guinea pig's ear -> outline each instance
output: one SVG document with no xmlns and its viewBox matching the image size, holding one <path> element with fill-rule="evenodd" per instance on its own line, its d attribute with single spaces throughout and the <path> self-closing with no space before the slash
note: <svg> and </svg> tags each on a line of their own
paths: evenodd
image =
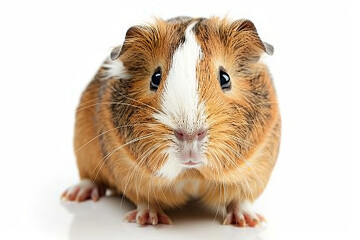
<svg viewBox="0 0 360 240">
<path fill-rule="evenodd" d="M 128 29 L 126 33 L 125 39 L 133 38 L 138 36 L 141 35 L 143 30 L 141 26 L 133 26 Z M 117 46 L 111 51 L 110 58 L 113 61 L 119 58 L 121 54 L 125 51 L 127 47 L 123 47 L 123 45 L 118 45 L 120 46 Z"/>
<path fill-rule="evenodd" d="M 144 30 L 143 26 L 137 25 L 135 26 L 133 26 L 128 29 L 126 33 L 126 37 L 124 38 L 129 38 L 139 36 L 137 35 L 142 35 L 142 33 Z"/>
<path fill-rule="evenodd" d="M 119 57 L 121 53 L 122 46 L 120 45 L 118 46 L 117 46 L 114 48 L 113 49 L 111 52 L 110 57 L 111 60 L 113 61 L 119 58 Z"/>
<path fill-rule="evenodd" d="M 249 39 L 251 41 L 258 47 L 259 47 L 265 52 L 269 55 L 273 55 L 274 49 L 274 47 L 270 44 L 262 41 L 259 36 L 256 28 L 252 21 L 251 21 L 247 19 L 243 19 L 233 22 L 231 27 L 232 29 L 235 28 L 237 32 L 248 31 L 251 33 Z"/>
<path fill-rule="evenodd" d="M 261 42 L 264 44 L 265 52 L 269 55 L 273 55 L 274 51 L 274 47 L 270 44 L 266 42 Z"/>
</svg>

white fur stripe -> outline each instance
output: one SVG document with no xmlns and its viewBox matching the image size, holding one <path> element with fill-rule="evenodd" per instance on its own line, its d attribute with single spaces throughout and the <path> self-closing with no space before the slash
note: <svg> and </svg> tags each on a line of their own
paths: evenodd
<svg viewBox="0 0 360 240">
<path fill-rule="evenodd" d="M 196 22 L 194 22 L 188 26 L 185 32 L 185 41 L 174 53 L 171 66 L 166 81 L 164 91 L 162 97 L 162 104 L 161 108 L 164 114 L 154 114 L 155 119 L 174 129 L 180 128 L 189 132 L 193 132 L 197 128 L 201 127 L 203 123 L 204 107 L 199 103 L 198 88 L 198 81 L 196 75 L 196 70 L 198 63 L 202 56 L 202 51 L 192 30 Z"/>
<path fill-rule="evenodd" d="M 204 127 L 206 117 L 204 104 L 199 102 L 199 94 L 198 81 L 196 72 L 198 64 L 202 57 L 202 52 L 201 48 L 197 42 L 193 29 L 195 22 L 190 24 L 185 31 L 185 42 L 178 47 L 173 55 L 171 66 L 167 77 L 162 95 L 161 104 L 161 109 L 162 113 L 154 113 L 153 117 L 165 125 L 175 130 L 180 129 L 189 133 L 192 133 Z M 169 156 L 164 164 L 157 173 L 157 175 L 173 179 L 177 177 L 181 172 L 183 168 L 179 162 L 178 154 L 176 154 L 176 146 L 172 146 L 163 153 Z"/>
</svg>

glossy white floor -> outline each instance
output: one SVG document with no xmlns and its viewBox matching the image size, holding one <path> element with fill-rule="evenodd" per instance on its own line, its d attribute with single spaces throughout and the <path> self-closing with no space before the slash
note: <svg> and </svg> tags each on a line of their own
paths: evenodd
<svg viewBox="0 0 360 240">
<path fill-rule="evenodd" d="M 220 225 L 221 218 L 214 219 L 214 215 L 209 213 L 201 208 L 199 204 L 192 203 L 184 209 L 175 211 L 169 214 L 174 222 L 172 226 L 164 225 L 140 227 L 135 224 L 126 223 L 122 221 L 122 216 L 128 211 L 134 208 L 130 203 L 120 204 L 119 198 L 107 198 L 100 201 L 98 205 L 91 202 L 86 203 L 82 206 L 75 204 L 63 204 L 63 206 L 72 216 L 72 221 L 69 228 L 69 235 L 70 239 L 96 239 L 104 235 L 108 239 L 118 239 L 123 236 L 130 236 L 136 239 L 143 239 L 147 238 L 152 239 L 227 239 L 235 238 L 256 239 L 261 239 L 259 235 L 263 230 L 262 228 L 256 229 L 240 229 L 230 226 L 224 226 Z"/>
<path fill-rule="evenodd" d="M 0 107 L 1 111 L 0 124 L 0 185 L 0 239 L 158 239 L 254 239 L 258 240 L 305 239 L 360 239 L 356 230 L 359 198 L 359 160 L 357 148 L 359 144 L 358 79 L 352 83 L 351 60 L 355 71 L 355 56 L 358 63 L 358 37 L 352 30 L 358 28 L 350 24 L 358 22 L 351 18 L 356 8 L 347 5 L 342 0 L 341 5 L 327 1 L 325 5 L 319 1 L 302 1 L 298 3 L 287 1 L 250 1 L 226 0 L 204 4 L 200 1 L 181 1 L 175 4 L 169 1 L 103 1 L 99 2 L 61 1 L 1 1 L 0 6 L 1 41 L 0 48 Z M 121 42 L 127 28 L 153 15 L 165 18 L 180 15 L 200 16 L 223 15 L 230 11 L 231 16 L 250 18 L 258 28 L 260 36 L 275 46 L 275 55 L 266 59 L 273 74 L 282 113 L 283 127 L 281 150 L 277 165 L 267 188 L 256 204 L 256 209 L 266 217 L 268 224 L 266 228 L 244 229 L 221 225 L 221 217 L 208 212 L 195 202 L 179 210 L 169 213 L 175 223 L 171 226 L 142 227 L 122 221 L 123 215 L 134 207 L 116 197 L 102 198 L 99 202 L 67 203 L 60 201 L 60 195 L 64 189 L 78 181 L 76 165 L 72 150 L 73 125 L 75 108 L 82 91 L 110 49 Z"/>
</svg>

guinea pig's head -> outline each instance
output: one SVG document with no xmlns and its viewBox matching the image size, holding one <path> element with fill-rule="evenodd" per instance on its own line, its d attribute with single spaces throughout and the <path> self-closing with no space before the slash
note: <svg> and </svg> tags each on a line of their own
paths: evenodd
<svg viewBox="0 0 360 240">
<path fill-rule="evenodd" d="M 111 101 L 112 122 L 119 130 L 121 137 L 130 150 L 138 166 L 147 169 L 156 176 L 168 179 L 174 179 L 186 171 L 199 173 L 210 179 L 247 163 L 247 158 L 253 154 L 262 138 L 272 114 L 271 102 L 275 101 L 273 88 L 266 69 L 258 60 L 263 53 L 273 54 L 272 46 L 262 41 L 259 37 L 253 23 L 248 20 L 233 21 L 215 18 L 203 19 L 182 18 L 167 21 L 156 20 L 154 24 L 131 27 L 127 32 L 123 45 L 113 50 L 110 63 L 105 66 L 109 76 L 113 79 Z"/>
</svg>

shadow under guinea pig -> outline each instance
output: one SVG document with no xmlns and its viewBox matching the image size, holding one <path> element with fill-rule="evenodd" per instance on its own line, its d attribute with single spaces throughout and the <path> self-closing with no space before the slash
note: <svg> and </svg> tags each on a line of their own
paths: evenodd
<svg viewBox="0 0 360 240">
<path fill-rule="evenodd" d="M 264 229 L 263 227 L 257 228 L 240 228 L 232 226 L 226 226 L 222 225 L 222 214 L 220 211 L 215 218 L 215 213 L 203 207 L 200 202 L 194 201 L 190 202 L 185 206 L 180 209 L 171 210 L 166 212 L 173 221 L 173 225 L 139 226 L 134 223 L 130 223 L 123 221 L 124 214 L 136 208 L 131 202 L 118 196 L 109 196 L 101 198 L 98 202 L 86 201 L 81 203 L 69 202 L 62 202 L 62 206 L 68 210 L 73 216 L 69 231 L 69 239 L 84 239 L 88 240 L 109 239 L 123 239 L 127 238 L 136 239 L 182 239 L 204 239 L 208 240 L 215 239 L 228 239 L 261 240 L 261 234 Z"/>
</svg>

